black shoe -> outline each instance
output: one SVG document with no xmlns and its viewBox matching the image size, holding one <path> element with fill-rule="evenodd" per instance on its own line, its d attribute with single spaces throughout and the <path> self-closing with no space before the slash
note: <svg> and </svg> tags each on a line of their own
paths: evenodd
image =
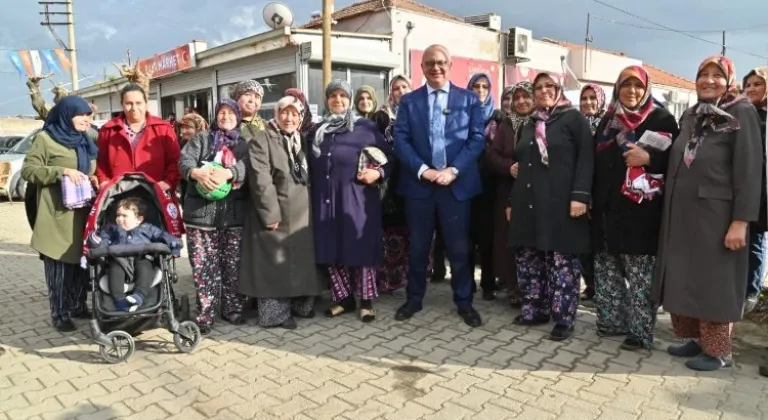
<svg viewBox="0 0 768 420">
<path fill-rule="evenodd" d="M 432 272 L 434 273 L 430 276 L 430 282 L 433 283 L 441 283 L 445 281 L 446 273 L 436 273 Z"/>
<path fill-rule="evenodd" d="M 395 320 L 400 321 L 404 321 L 410 319 L 414 315 L 422 310 L 422 307 L 407 302 L 401 306 L 397 311 L 395 315 Z"/>
<path fill-rule="evenodd" d="M 549 339 L 553 341 L 564 341 L 570 337 L 574 329 L 573 325 L 568 326 L 560 324 L 556 324 L 550 334 Z"/>
<path fill-rule="evenodd" d="M 532 326 L 545 324 L 550 321 L 550 317 L 541 316 L 537 316 L 530 320 L 525 319 L 522 314 L 517 316 L 513 319 L 513 323 L 517 325 L 524 326 Z"/>
<path fill-rule="evenodd" d="M 495 290 L 487 290 L 483 289 L 482 294 L 482 299 L 486 301 L 492 301 L 496 299 L 496 294 Z"/>
<path fill-rule="evenodd" d="M 226 316 L 222 316 L 223 319 L 228 322 L 232 324 L 237 326 L 242 325 L 246 323 L 246 319 L 242 315 L 242 314 L 236 312 Z"/>
<path fill-rule="evenodd" d="M 72 332 L 77 330 L 77 328 L 71 319 L 68 319 L 64 320 L 58 321 L 54 323 L 54 328 L 55 328 L 60 332 Z"/>
<path fill-rule="evenodd" d="M 690 340 L 685 343 L 678 345 L 670 345 L 667 350 L 668 353 L 672 355 L 677 357 L 692 358 L 698 356 L 704 351 L 697 341 L 693 340 Z"/>
<path fill-rule="evenodd" d="M 356 312 L 357 306 L 354 297 L 350 296 L 336 303 L 335 303 L 329 308 L 325 312 L 325 317 L 331 318 L 339 316 L 344 314 Z"/>
<path fill-rule="evenodd" d="M 462 318 L 467 325 L 471 327 L 478 327 L 482 325 L 482 320 L 480 315 L 474 308 L 470 306 L 470 307 L 458 309 L 458 313 Z"/>
<path fill-rule="evenodd" d="M 292 310 L 291 311 L 291 315 L 296 318 L 310 319 L 314 318 L 316 315 L 314 308 L 306 314 L 301 314 L 296 311 Z"/>
<path fill-rule="evenodd" d="M 623 349 L 632 351 L 640 349 L 644 347 L 642 341 L 632 337 L 627 337 L 619 347 Z"/>
<path fill-rule="evenodd" d="M 206 324 L 197 324 L 200 330 L 201 335 L 204 336 L 205 336 L 211 333 L 212 329 L 212 325 Z"/>
<path fill-rule="evenodd" d="M 85 309 L 80 311 L 71 313 L 70 316 L 75 319 L 90 319 L 93 317 L 92 312 L 87 309 Z"/>
</svg>

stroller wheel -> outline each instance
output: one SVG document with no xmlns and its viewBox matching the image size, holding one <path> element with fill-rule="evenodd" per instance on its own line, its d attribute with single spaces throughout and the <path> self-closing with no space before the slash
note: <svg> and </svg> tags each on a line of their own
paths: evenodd
<svg viewBox="0 0 768 420">
<path fill-rule="evenodd" d="M 179 320 L 184 321 L 191 319 L 190 314 L 190 303 L 188 295 L 181 295 L 179 299 L 179 307 L 178 316 Z"/>
<path fill-rule="evenodd" d="M 135 350 L 135 342 L 132 336 L 123 331 L 112 331 L 105 335 L 112 342 L 111 346 L 100 345 L 100 354 L 105 361 L 112 364 L 115 364 L 126 361 L 132 356 Z"/>
<path fill-rule="evenodd" d="M 179 329 L 179 333 L 174 334 L 173 340 L 178 350 L 183 353 L 190 353 L 196 349 L 202 340 L 202 335 L 199 326 L 192 321 L 187 320 L 180 323 Z"/>
</svg>

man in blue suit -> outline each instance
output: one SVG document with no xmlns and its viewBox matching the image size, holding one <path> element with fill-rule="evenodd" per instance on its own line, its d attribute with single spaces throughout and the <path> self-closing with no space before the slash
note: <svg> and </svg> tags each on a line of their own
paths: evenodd
<svg viewBox="0 0 768 420">
<path fill-rule="evenodd" d="M 477 162 L 484 145 L 484 122 L 479 100 L 476 94 L 450 83 L 451 58 L 447 49 L 441 45 L 433 45 L 424 50 L 421 65 L 427 84 L 402 97 L 394 130 L 395 151 L 401 163 L 397 192 L 404 196 L 406 216 L 410 231 L 409 266 L 406 303 L 398 309 L 395 319 L 407 320 L 422 309 L 422 302 L 425 295 L 429 252 L 436 225 L 440 223 L 452 274 L 453 299 L 464 322 L 473 327 L 481 326 L 481 315 L 472 307 L 474 271 L 469 264 L 469 240 L 470 200 L 482 190 Z"/>
</svg>

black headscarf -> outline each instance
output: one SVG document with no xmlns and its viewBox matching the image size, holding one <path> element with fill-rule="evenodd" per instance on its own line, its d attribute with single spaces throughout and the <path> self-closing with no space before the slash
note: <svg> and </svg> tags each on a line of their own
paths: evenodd
<svg viewBox="0 0 768 420">
<path fill-rule="evenodd" d="M 87 102 L 81 96 L 67 96 L 60 101 L 48 113 L 44 123 L 43 130 L 47 132 L 54 141 L 65 147 L 75 150 L 77 155 L 77 170 L 85 174 L 89 174 L 91 167 L 91 160 L 95 159 L 97 155 L 97 149 L 93 141 L 88 137 L 87 132 L 81 132 L 76 130 L 72 120 L 75 116 L 82 115 L 88 115 L 93 112 Z"/>
</svg>

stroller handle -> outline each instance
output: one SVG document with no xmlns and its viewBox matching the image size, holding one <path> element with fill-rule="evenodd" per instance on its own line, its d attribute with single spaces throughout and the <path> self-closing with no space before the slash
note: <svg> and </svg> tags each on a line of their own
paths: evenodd
<svg viewBox="0 0 768 420">
<path fill-rule="evenodd" d="M 91 259 L 103 258 L 108 256 L 113 257 L 126 257 L 151 254 L 169 256 L 167 255 L 172 255 L 172 250 L 168 245 L 161 243 L 153 243 L 149 244 L 115 245 L 90 249 L 87 256 Z"/>
</svg>

